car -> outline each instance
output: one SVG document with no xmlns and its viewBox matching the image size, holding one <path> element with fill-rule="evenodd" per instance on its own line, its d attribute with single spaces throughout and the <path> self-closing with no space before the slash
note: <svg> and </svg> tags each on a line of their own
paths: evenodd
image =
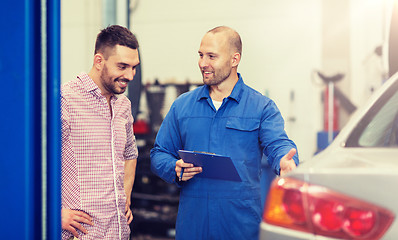
<svg viewBox="0 0 398 240">
<path fill-rule="evenodd" d="M 398 224 L 396 219 L 398 211 L 398 74 L 395 74 L 380 87 L 371 97 L 368 102 L 355 111 L 347 123 L 328 147 L 310 159 L 302 163 L 294 170 L 285 176 L 274 179 L 270 187 L 265 204 L 263 217 L 260 227 L 260 240 L 292 240 L 315 239 L 319 240 L 344 239 L 374 240 L 381 239 L 398 239 Z"/>
</svg>

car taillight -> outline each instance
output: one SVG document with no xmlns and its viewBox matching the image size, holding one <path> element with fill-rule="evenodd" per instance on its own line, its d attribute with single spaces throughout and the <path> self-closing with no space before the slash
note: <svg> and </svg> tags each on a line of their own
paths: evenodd
<svg viewBox="0 0 398 240">
<path fill-rule="evenodd" d="M 324 187 L 313 185 L 291 178 L 278 178 L 273 181 L 268 194 L 263 217 L 263 221 L 270 224 L 324 236 L 345 239 L 375 240 L 380 238 L 390 226 L 394 218 L 394 214 L 385 209 L 355 198 L 332 191 Z"/>
</svg>

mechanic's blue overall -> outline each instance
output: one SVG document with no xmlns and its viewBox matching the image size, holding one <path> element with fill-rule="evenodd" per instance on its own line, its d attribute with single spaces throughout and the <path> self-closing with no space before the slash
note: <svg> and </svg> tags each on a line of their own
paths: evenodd
<svg viewBox="0 0 398 240">
<path fill-rule="evenodd" d="M 175 183 L 181 187 L 180 201 L 176 229 L 176 240 L 201 239 L 207 240 L 214 239 L 257 239 L 259 226 L 262 214 L 262 208 L 260 186 L 261 162 L 263 153 L 266 155 L 270 166 L 276 174 L 279 174 L 279 161 L 292 148 L 296 148 L 295 144 L 288 138 L 284 130 L 284 121 L 274 102 L 246 85 L 239 74 L 239 79 L 229 97 L 224 99 L 220 109 L 216 110 L 209 95 L 209 87 L 205 85 L 182 95 L 174 102 L 163 122 L 157 136 L 154 148 L 151 152 L 151 165 L 152 171 L 169 183 Z M 237 182 L 194 177 L 186 182 L 178 182 L 175 170 L 175 163 L 179 158 L 177 153 L 179 149 L 208 152 L 230 156 L 243 181 Z M 298 154 L 293 159 L 298 165 Z"/>
</svg>

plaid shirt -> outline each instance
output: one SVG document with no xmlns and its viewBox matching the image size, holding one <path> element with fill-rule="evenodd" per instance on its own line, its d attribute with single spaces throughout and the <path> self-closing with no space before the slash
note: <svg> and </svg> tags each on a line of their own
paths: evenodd
<svg viewBox="0 0 398 240">
<path fill-rule="evenodd" d="M 112 116 L 106 99 L 101 93 L 99 88 L 87 74 L 82 73 L 73 81 L 69 82 L 62 86 L 61 97 L 62 143 L 62 207 L 87 212 L 93 219 L 94 226 L 81 224 L 88 230 L 88 234 L 79 233 L 81 240 L 94 239 L 128 239 L 130 232 L 124 212 L 125 212 L 126 197 L 124 189 L 124 160 L 136 159 L 138 155 L 133 129 L 133 120 L 130 101 L 123 95 L 111 97 Z M 62 239 L 66 239 L 73 235 L 69 231 L 62 230 Z"/>
</svg>

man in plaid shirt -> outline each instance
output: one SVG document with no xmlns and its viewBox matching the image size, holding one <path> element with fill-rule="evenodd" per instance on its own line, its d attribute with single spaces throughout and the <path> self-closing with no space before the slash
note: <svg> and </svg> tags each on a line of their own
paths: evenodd
<svg viewBox="0 0 398 240">
<path fill-rule="evenodd" d="M 91 239 L 129 239 L 130 232 L 129 224 L 134 219 L 130 208 L 131 200 L 131 193 L 134 181 L 138 153 L 133 130 L 133 120 L 130 101 L 121 93 L 125 92 L 129 81 L 133 80 L 139 60 L 137 39 L 128 29 L 114 24 L 102 30 L 97 36 L 93 66 L 88 74 L 82 73 L 75 79 L 63 85 L 61 91 L 62 150 L 62 239 L 70 239 L 74 237 L 84 240 Z"/>
</svg>

